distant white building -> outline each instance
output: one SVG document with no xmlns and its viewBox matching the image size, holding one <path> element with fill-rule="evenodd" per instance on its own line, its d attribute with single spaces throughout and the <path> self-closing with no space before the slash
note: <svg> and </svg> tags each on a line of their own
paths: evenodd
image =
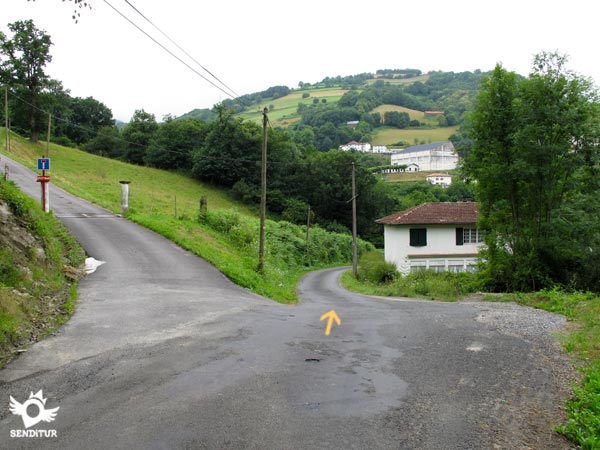
<svg viewBox="0 0 600 450">
<path fill-rule="evenodd" d="M 372 152 L 375 153 L 388 153 L 389 151 L 386 145 L 374 145 L 372 149 Z"/>
<path fill-rule="evenodd" d="M 416 164 L 420 171 L 451 170 L 456 168 L 459 158 L 451 141 L 444 141 L 430 144 L 426 144 L 409 147 L 399 151 L 391 155 L 391 165 L 405 165 Z"/>
<path fill-rule="evenodd" d="M 446 173 L 433 173 L 427 176 L 427 180 L 430 184 L 435 185 L 439 185 L 443 187 L 447 187 L 451 185 L 452 181 L 452 176 Z"/>
<path fill-rule="evenodd" d="M 339 149 L 345 151 L 354 150 L 364 152 L 371 152 L 372 147 L 370 143 L 363 143 L 355 141 L 351 141 L 346 144 L 341 145 L 340 144 Z"/>
</svg>

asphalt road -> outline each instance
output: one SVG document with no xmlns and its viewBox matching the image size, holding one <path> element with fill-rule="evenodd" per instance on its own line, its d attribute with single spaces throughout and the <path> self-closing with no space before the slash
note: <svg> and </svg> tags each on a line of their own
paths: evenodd
<svg viewBox="0 0 600 450">
<path fill-rule="evenodd" d="M 279 305 L 234 285 L 210 265 L 159 236 L 51 186 L 51 207 L 93 257 L 106 263 L 80 282 L 78 306 L 73 317 L 57 334 L 37 344 L 0 371 L 0 449 L 330 449 L 548 449 L 569 447 L 550 428 L 561 420 L 561 398 L 567 391 L 568 363 L 549 334 L 563 324 L 562 318 L 510 305 L 473 302 L 449 303 L 404 299 L 377 299 L 349 293 L 337 285 L 342 268 L 308 274 L 299 286 L 300 306 Z M 47 409 L 61 407 L 52 423 L 41 422 L 29 429 L 56 430 L 57 437 L 11 437 L 11 430 L 25 429 L 21 418 L 9 411 L 10 395 L 21 402 L 42 388 Z M 37 197 L 39 188 L 32 173 L 12 163 L 9 171 L 25 192 Z M 343 322 L 326 337 L 321 315 L 334 308 Z M 27 414 L 36 418 L 37 407 L 30 407 Z"/>
</svg>

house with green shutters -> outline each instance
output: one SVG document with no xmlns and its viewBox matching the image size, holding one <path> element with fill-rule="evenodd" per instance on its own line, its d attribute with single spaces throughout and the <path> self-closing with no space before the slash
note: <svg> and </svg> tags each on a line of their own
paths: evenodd
<svg viewBox="0 0 600 450">
<path fill-rule="evenodd" d="M 483 244 L 483 235 L 477 227 L 478 211 L 476 202 L 442 202 L 440 203 L 427 203 L 378 219 L 377 222 L 384 225 L 384 248 L 386 261 L 394 264 L 400 273 L 405 274 L 420 270 L 447 271 L 459 272 L 475 270 L 480 250 Z"/>
</svg>

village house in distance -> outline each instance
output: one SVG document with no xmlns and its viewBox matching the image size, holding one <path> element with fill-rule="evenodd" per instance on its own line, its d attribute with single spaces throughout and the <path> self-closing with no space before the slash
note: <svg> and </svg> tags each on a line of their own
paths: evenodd
<svg viewBox="0 0 600 450">
<path fill-rule="evenodd" d="M 483 244 L 483 235 L 477 228 L 478 209 L 475 202 L 442 202 L 440 203 L 426 203 L 382 218 L 376 221 L 384 225 L 384 246 L 385 260 L 395 265 L 398 271 L 404 275 L 414 271 L 424 270 L 461 272 L 475 270 L 480 248 Z"/>
</svg>

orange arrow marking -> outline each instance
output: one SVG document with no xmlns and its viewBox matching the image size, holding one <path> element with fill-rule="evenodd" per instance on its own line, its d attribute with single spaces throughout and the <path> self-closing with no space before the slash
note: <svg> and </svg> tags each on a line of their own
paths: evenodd
<svg viewBox="0 0 600 450">
<path fill-rule="evenodd" d="M 326 325 L 325 335 L 328 337 L 331 331 L 332 323 L 335 319 L 335 321 L 339 327 L 341 325 L 341 321 L 339 317 L 333 309 L 328 312 L 322 315 L 320 319 L 320 321 L 322 321 L 326 319 L 328 319 L 327 326 Z"/>
</svg>

